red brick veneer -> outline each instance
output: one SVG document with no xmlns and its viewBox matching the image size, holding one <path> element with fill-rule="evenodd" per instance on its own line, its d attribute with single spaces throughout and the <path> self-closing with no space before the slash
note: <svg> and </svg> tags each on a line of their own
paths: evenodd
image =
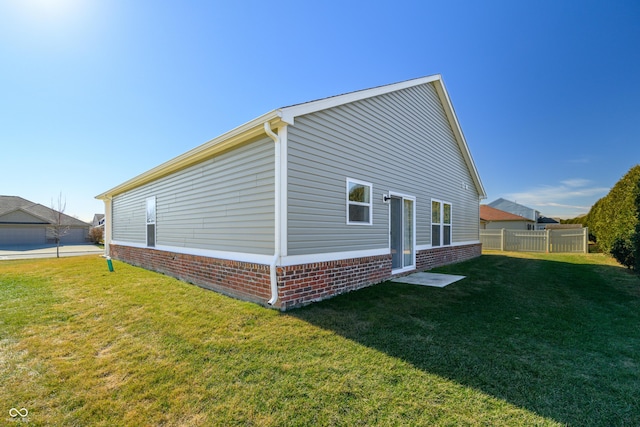
<svg viewBox="0 0 640 427">
<path fill-rule="evenodd" d="M 218 259 L 209 257 L 176 253 L 151 249 L 116 245 L 111 244 L 109 249 L 111 257 L 131 264 L 162 273 L 199 286 L 211 289 L 230 296 L 263 304 L 270 299 L 270 270 L 268 265 Z"/>
<path fill-rule="evenodd" d="M 436 267 L 464 261 L 480 256 L 482 251 L 482 246 L 481 242 L 476 244 L 472 244 L 459 246 L 451 246 L 434 248 L 417 252 L 416 261 L 416 266 L 418 271 L 428 270 Z"/>
<path fill-rule="evenodd" d="M 188 255 L 151 249 L 116 245 L 111 244 L 110 249 L 111 257 L 138 266 L 163 273 L 179 279 L 241 299 L 264 304 L 270 299 L 270 273 L 268 265 L 218 259 L 202 256 Z M 382 282 L 392 277 L 391 270 L 391 255 L 383 255 L 281 267 L 277 267 L 278 287 L 278 300 L 274 307 L 283 310 L 296 307 Z M 481 244 L 429 249 L 417 252 L 417 270 L 420 271 L 477 257 L 481 255 Z"/>
<path fill-rule="evenodd" d="M 279 305 L 284 310 L 328 298 L 335 295 L 366 287 L 384 281 L 390 277 L 391 269 L 391 255 L 385 255 L 306 264 L 283 267 L 278 267 Z"/>
</svg>

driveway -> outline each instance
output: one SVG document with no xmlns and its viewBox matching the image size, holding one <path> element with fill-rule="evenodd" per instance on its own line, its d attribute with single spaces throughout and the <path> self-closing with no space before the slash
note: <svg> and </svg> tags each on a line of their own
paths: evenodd
<svg viewBox="0 0 640 427">
<path fill-rule="evenodd" d="M 39 245 L 37 246 L 0 246 L 0 261 L 5 260 L 40 258 L 47 258 L 56 257 L 56 245 Z M 59 251 L 61 257 L 88 255 L 94 254 L 101 255 L 104 253 L 104 249 L 92 244 L 80 244 L 76 245 L 60 245 Z"/>
</svg>

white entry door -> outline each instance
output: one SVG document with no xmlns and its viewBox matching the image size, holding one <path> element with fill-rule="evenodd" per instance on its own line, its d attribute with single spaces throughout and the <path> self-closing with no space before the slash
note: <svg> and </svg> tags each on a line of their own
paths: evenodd
<svg viewBox="0 0 640 427">
<path fill-rule="evenodd" d="M 393 272 L 398 272 L 411 270 L 415 269 L 415 198 L 409 196 L 395 195 L 390 192 L 390 248 L 392 256 L 392 268 Z"/>
</svg>

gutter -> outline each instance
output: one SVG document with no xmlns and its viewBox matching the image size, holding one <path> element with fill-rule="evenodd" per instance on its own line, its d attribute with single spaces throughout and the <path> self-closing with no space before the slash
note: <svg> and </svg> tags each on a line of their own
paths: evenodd
<svg viewBox="0 0 640 427">
<path fill-rule="evenodd" d="M 274 181 L 275 185 L 274 202 L 274 216 L 275 222 L 274 227 L 275 231 L 274 248 L 274 255 L 270 265 L 271 298 L 268 302 L 269 306 L 277 303 L 278 297 L 277 270 L 277 263 L 280 257 L 281 247 L 280 222 L 281 210 L 280 204 L 281 200 L 280 176 L 281 160 L 281 149 L 280 138 L 277 134 L 273 132 L 268 121 L 264 122 L 264 129 L 266 133 L 275 143 L 275 152 Z"/>
<path fill-rule="evenodd" d="M 104 202 L 105 208 L 105 213 L 103 227 L 104 254 L 104 257 L 109 258 L 110 256 L 110 246 L 112 239 L 112 202 L 113 198 L 109 195 L 105 195 L 101 200 Z"/>
<path fill-rule="evenodd" d="M 281 121 L 279 110 L 274 110 L 229 131 L 168 161 L 157 166 L 95 197 L 97 199 L 103 200 L 107 196 L 115 196 L 153 181 L 198 163 L 215 155 L 222 151 L 229 149 L 250 139 L 259 136 L 263 134 L 263 122 L 268 121 L 273 122 L 277 126 Z"/>
</svg>

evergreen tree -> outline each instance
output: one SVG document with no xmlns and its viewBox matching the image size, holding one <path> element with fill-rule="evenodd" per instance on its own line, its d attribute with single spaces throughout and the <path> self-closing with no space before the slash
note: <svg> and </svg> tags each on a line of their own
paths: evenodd
<svg viewBox="0 0 640 427">
<path fill-rule="evenodd" d="M 624 176 L 617 182 L 607 195 L 595 203 L 588 214 L 587 223 L 602 250 L 611 254 L 622 264 L 628 267 L 640 271 L 640 165 L 636 165 Z"/>
</svg>

